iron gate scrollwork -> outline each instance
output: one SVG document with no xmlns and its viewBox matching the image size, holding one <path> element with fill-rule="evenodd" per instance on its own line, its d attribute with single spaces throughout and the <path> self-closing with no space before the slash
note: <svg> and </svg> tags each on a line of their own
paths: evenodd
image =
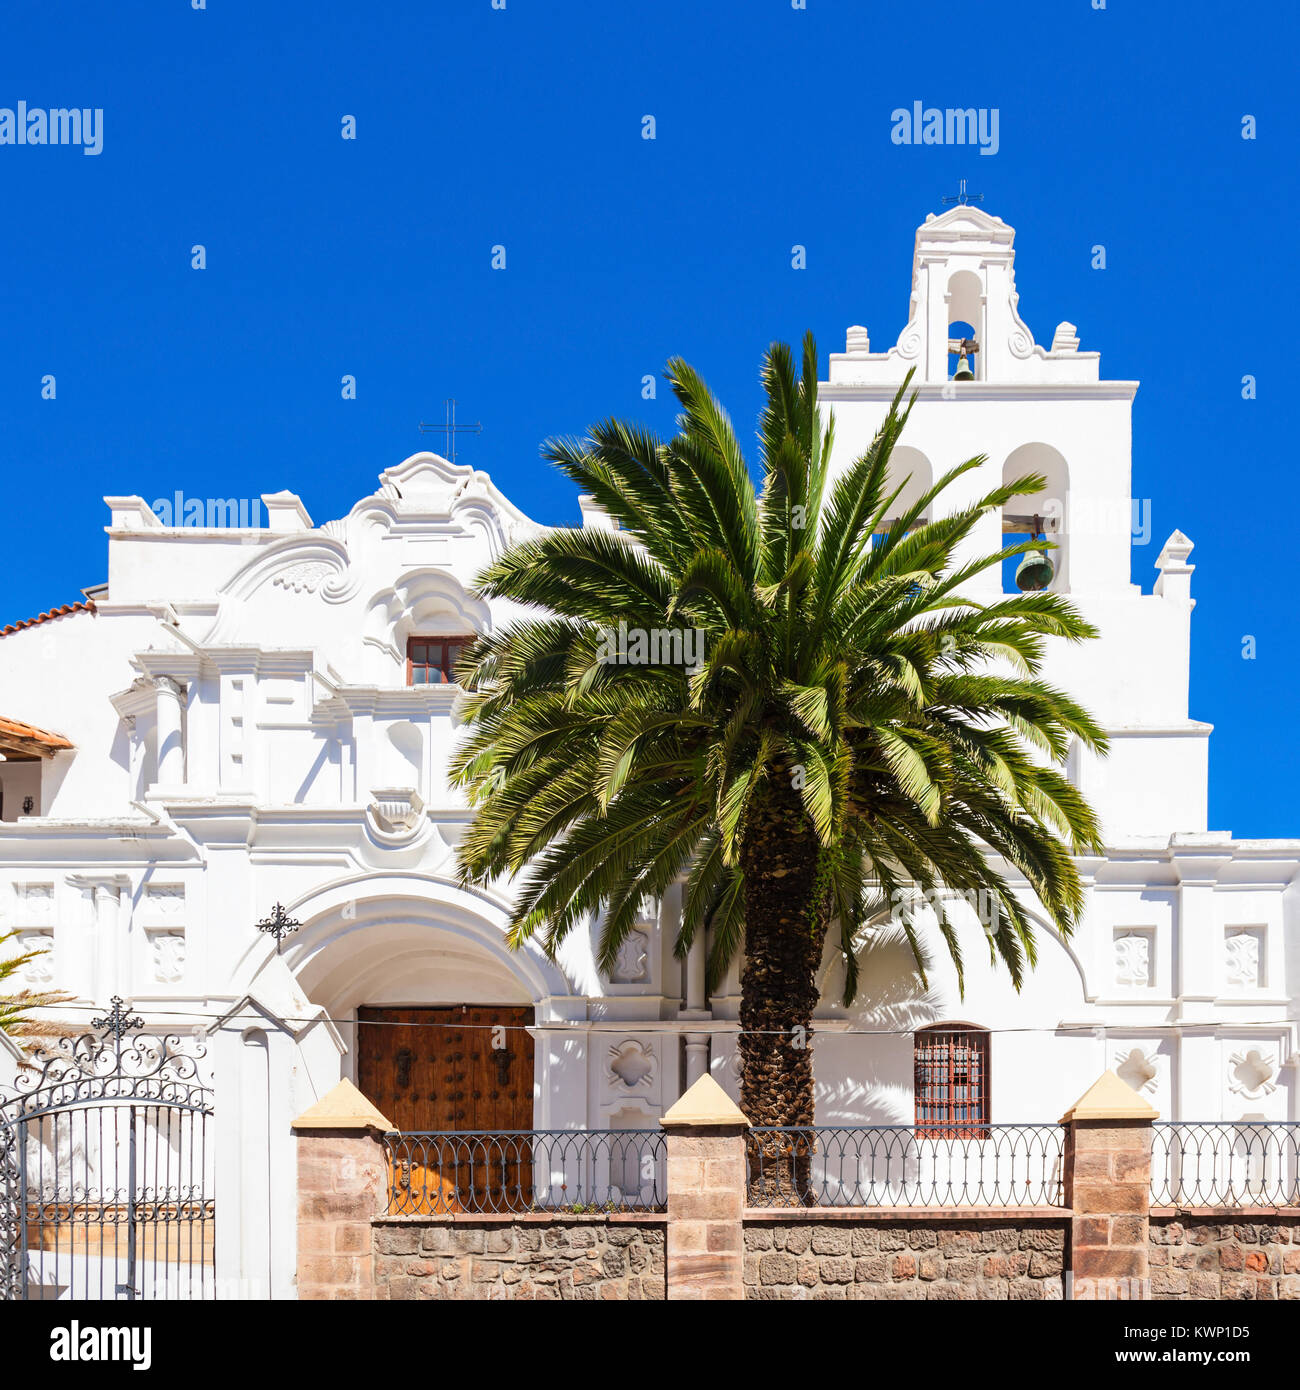
<svg viewBox="0 0 1300 1390">
<path fill-rule="evenodd" d="M 52 1048 L 38 1050 L 17 1076 L 14 1095 L 0 1101 L 0 1297 L 21 1299 L 210 1298 L 215 1295 L 214 1264 L 215 1209 L 207 1127 L 213 1094 L 200 1075 L 201 1045 L 183 1049 L 180 1036 L 145 1033 L 116 996 L 106 1017 L 93 1020 L 94 1032 L 60 1040 Z"/>
<path fill-rule="evenodd" d="M 17 1296 L 22 1261 L 20 1254 L 20 1198 L 17 1136 L 13 1126 L 0 1113 L 0 1301 L 11 1300 Z"/>
</svg>

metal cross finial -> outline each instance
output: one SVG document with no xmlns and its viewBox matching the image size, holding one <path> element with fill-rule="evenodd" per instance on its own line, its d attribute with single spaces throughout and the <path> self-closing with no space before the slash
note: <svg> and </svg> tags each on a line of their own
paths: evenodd
<svg viewBox="0 0 1300 1390">
<path fill-rule="evenodd" d="M 106 1038 L 111 1033 L 119 1047 L 123 1037 L 129 1030 L 143 1028 L 143 1019 L 129 1014 L 124 1005 L 124 1000 L 115 994 L 110 1001 L 110 1009 L 107 1015 L 91 1020 L 91 1027 L 102 1032 Z"/>
<path fill-rule="evenodd" d="M 477 422 L 472 426 L 455 424 L 456 402 L 455 398 L 447 398 L 445 402 L 446 420 L 444 425 L 427 424 L 421 420 L 419 427 L 421 433 L 442 432 L 445 436 L 444 448 L 446 456 L 450 462 L 455 463 L 455 435 L 460 432 L 480 434 L 482 430 L 482 424 Z"/>
<path fill-rule="evenodd" d="M 959 182 L 959 192 L 955 195 L 947 195 L 942 197 L 942 203 L 946 206 L 954 204 L 965 205 L 972 203 L 982 203 L 985 195 L 979 194 L 967 194 L 967 180 L 963 177 Z"/>
<path fill-rule="evenodd" d="M 300 922 L 288 916 L 280 902 L 276 901 L 271 915 L 257 923 L 258 930 L 275 936 L 277 955 L 280 954 L 281 944 L 283 937 L 300 929 Z"/>
</svg>

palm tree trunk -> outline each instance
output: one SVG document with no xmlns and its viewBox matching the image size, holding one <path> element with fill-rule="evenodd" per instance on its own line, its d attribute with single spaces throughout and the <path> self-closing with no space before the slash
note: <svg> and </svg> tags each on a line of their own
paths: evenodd
<svg viewBox="0 0 1300 1390">
<path fill-rule="evenodd" d="M 799 796 L 785 773 L 777 772 L 752 805 L 740 852 L 745 884 L 745 963 L 742 971 L 739 1052 L 742 1108 L 754 1126 L 810 1127 L 814 1120 L 812 1020 L 819 996 L 818 979 L 831 902 L 823 880 L 818 841 Z M 807 1201 L 812 1135 L 767 1137 L 751 1140 L 750 1199 L 756 1206 Z"/>
</svg>

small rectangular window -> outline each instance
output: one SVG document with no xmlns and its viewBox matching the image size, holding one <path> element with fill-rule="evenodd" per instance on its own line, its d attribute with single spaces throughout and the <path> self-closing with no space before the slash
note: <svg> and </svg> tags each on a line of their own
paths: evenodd
<svg viewBox="0 0 1300 1390">
<path fill-rule="evenodd" d="M 411 686 L 454 683 L 454 671 L 457 660 L 474 639 L 468 636 L 424 637 L 409 639 L 407 649 L 407 683 Z"/>
<path fill-rule="evenodd" d="M 914 1039 L 914 1077 L 916 1132 L 919 1138 L 988 1138 L 989 1114 L 989 1035 L 986 1030 L 940 1025 L 918 1031 Z"/>
</svg>

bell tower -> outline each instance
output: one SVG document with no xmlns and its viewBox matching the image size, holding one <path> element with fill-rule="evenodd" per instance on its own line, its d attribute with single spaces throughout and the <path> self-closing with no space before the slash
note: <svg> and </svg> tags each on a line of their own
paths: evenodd
<svg viewBox="0 0 1300 1390">
<path fill-rule="evenodd" d="M 1205 827 L 1208 727 L 1187 717 L 1191 599 L 1186 558 L 1192 544 L 1177 531 L 1164 551 L 1152 530 L 1150 501 L 1134 506 L 1131 490 L 1131 409 L 1138 382 L 1102 379 L 1098 351 L 1082 351 L 1074 323 L 1059 322 L 1048 348 L 1039 344 L 1019 311 L 1013 228 L 978 207 L 961 204 L 927 220 L 916 230 L 907 321 L 891 347 L 874 352 L 865 326 L 848 328 L 845 351 L 829 357 L 829 380 L 820 385 L 821 407 L 837 416 L 833 473 L 865 451 L 909 370 L 917 401 L 893 460 L 893 486 L 906 481 L 899 512 L 950 467 L 979 454 L 985 462 L 955 482 L 935 504 L 939 513 L 972 503 L 993 488 L 1033 473 L 1046 478 L 1045 491 L 1012 498 L 999 512 L 982 517 L 963 560 L 1040 536 L 1047 542 L 1039 561 L 990 567 L 970 582 L 967 593 L 986 603 L 1025 587 L 1067 594 L 1103 636 L 1081 648 L 1053 647 L 1047 677 L 1076 692 L 1113 731 L 1113 752 L 1103 766 L 1080 754 L 1071 774 L 1094 797 L 1112 829 L 1200 831 Z M 1137 560 L 1161 575 L 1152 590 L 1130 579 L 1135 550 Z"/>
<path fill-rule="evenodd" d="M 866 328 L 849 328 L 845 353 L 831 355 L 831 382 L 900 381 L 905 370 L 916 368 L 915 384 L 943 385 L 955 376 L 956 341 L 971 336 L 979 346 L 970 363 L 974 381 L 995 383 L 1082 384 L 1099 383 L 1100 353 L 1079 351 L 1079 339 L 1072 323 L 1059 323 L 1049 350 L 1038 345 L 1019 312 L 1014 263 L 1014 228 L 978 208 L 962 204 L 941 215 L 930 214 L 916 232 L 908 320 L 894 345 L 883 353 L 872 353 Z"/>
<path fill-rule="evenodd" d="M 918 366 L 917 381 L 941 384 L 954 377 L 954 345 L 962 339 L 973 339 L 978 349 L 968 355 L 972 380 L 997 382 L 1099 379 L 1099 353 L 1080 353 L 1072 324 L 1060 324 L 1050 352 L 1036 346 L 1031 331 L 1019 315 L 1014 264 L 1014 229 L 978 208 L 961 205 L 940 216 L 931 215 L 917 231 L 908 322 L 894 349 L 902 359 Z"/>
<path fill-rule="evenodd" d="M 866 328 L 849 328 L 845 353 L 830 356 L 830 379 L 822 392 L 855 454 L 868 442 L 886 403 L 910 370 L 920 399 L 908 429 L 900 467 L 925 485 L 955 463 L 980 452 L 990 456 L 984 468 L 962 480 L 946 502 L 964 503 L 1006 480 L 1036 472 L 1047 477 L 1047 490 L 1009 503 L 1002 518 L 985 518 L 976 550 L 995 550 L 1005 538 L 1027 539 L 1039 534 L 1051 543 L 1048 566 L 1029 567 L 1022 581 L 1061 592 L 1127 592 L 1129 588 L 1130 472 L 1130 407 L 1137 383 L 1101 381 L 1099 352 L 1083 352 L 1073 323 L 1058 324 L 1049 349 L 1039 345 L 1020 313 L 1015 271 L 1014 228 L 979 208 L 963 204 L 928 218 L 916 231 L 907 324 L 886 352 L 872 352 Z M 1016 588 L 1014 578 L 989 571 L 975 583 L 987 595 Z"/>
</svg>

